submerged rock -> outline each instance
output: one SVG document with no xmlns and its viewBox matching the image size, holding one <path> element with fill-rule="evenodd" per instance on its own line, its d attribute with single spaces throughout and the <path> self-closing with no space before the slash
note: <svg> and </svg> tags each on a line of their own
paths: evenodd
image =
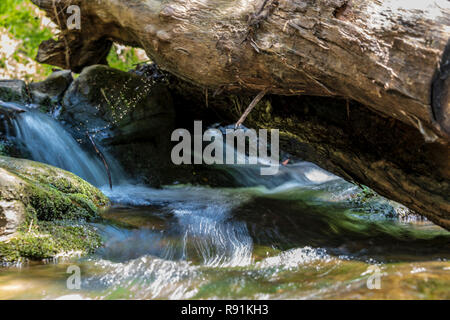
<svg viewBox="0 0 450 320">
<path fill-rule="evenodd" d="M 71 173 L 51 166 L 28 160 L 0 156 L 0 261 L 15 261 L 21 258 L 41 259 L 53 257 L 64 252 L 75 251 L 86 253 L 91 251 L 100 245 L 100 239 L 93 228 L 83 223 L 99 217 L 98 210 L 108 205 L 109 201 L 98 189 Z"/>
</svg>

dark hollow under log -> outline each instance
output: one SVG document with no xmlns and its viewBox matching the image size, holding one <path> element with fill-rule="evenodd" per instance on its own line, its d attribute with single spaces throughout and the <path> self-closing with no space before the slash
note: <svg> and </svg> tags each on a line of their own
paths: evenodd
<svg viewBox="0 0 450 320">
<path fill-rule="evenodd" d="M 450 179 L 450 149 L 444 144 L 426 142 L 420 132 L 413 127 L 370 110 L 358 102 L 326 97 L 303 97 L 271 95 L 266 97 L 254 108 L 245 121 L 246 127 L 257 128 L 280 129 L 280 149 L 304 160 L 313 162 L 347 180 L 372 187 L 381 195 L 397 201 L 450 231 Z M 252 100 L 253 96 L 222 95 L 214 97 L 210 93 L 206 104 L 204 92 L 197 91 L 186 83 L 173 81 L 172 86 L 176 95 L 175 99 L 177 116 L 189 129 L 192 125 L 192 119 L 201 119 L 210 124 L 218 122 L 227 123 L 235 122 Z"/>
</svg>

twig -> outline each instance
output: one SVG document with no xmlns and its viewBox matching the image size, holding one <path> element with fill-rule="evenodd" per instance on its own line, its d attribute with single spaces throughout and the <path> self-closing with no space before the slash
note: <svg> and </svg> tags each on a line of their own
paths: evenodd
<svg viewBox="0 0 450 320">
<path fill-rule="evenodd" d="M 108 176 L 110 188 L 112 191 L 112 181 L 110 172 L 109 167 L 107 163 L 105 158 L 102 153 L 97 147 L 94 141 L 87 131 L 86 130 L 86 134 L 93 146 L 97 154 L 101 159 L 104 165 Z"/>
<path fill-rule="evenodd" d="M 256 105 L 258 104 L 268 91 L 269 88 L 266 88 L 257 95 L 250 104 L 242 115 L 238 121 L 235 126 L 235 128 L 239 128 L 249 114 Z"/>
<path fill-rule="evenodd" d="M 28 233 L 30 233 L 33 223 L 34 219 L 32 219 L 30 223 L 29 230 L 28 228 Z"/>
<path fill-rule="evenodd" d="M 107 97 L 105 93 L 103 88 L 100 88 L 100 90 L 103 96 L 110 107 L 114 107 L 116 106 L 112 104 Z"/>
<path fill-rule="evenodd" d="M 225 86 L 223 85 L 221 86 L 215 90 L 214 94 L 213 92 L 213 97 L 215 97 L 221 94 L 225 90 Z"/>
</svg>

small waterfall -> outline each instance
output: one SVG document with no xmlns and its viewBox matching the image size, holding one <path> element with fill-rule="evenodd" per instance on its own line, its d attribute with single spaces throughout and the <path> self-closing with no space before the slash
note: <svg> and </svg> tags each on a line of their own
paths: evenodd
<svg viewBox="0 0 450 320">
<path fill-rule="evenodd" d="M 89 182 L 97 186 L 108 185 L 108 178 L 106 170 L 101 160 L 97 158 L 95 154 L 84 151 L 78 142 L 55 120 L 49 116 L 36 110 L 28 109 L 22 113 L 17 114 L 11 119 L 13 130 L 9 133 L 11 138 L 16 140 L 28 153 L 31 159 L 40 162 L 46 163 L 69 171 L 79 176 Z M 108 161 L 112 176 L 117 180 L 121 175 L 121 170 L 114 160 L 108 157 Z"/>
<path fill-rule="evenodd" d="M 229 154 L 234 154 L 234 158 L 238 158 L 245 159 L 246 164 L 241 164 L 213 165 L 216 169 L 228 171 L 242 187 L 263 186 L 269 189 L 285 186 L 300 187 L 307 186 L 311 186 L 335 180 L 341 180 L 340 178 L 326 171 L 313 163 L 297 160 L 290 155 L 280 150 L 280 159 L 289 159 L 288 165 L 284 165 L 280 164 L 276 174 L 269 176 L 262 176 L 259 169 L 263 166 L 268 166 L 272 165 L 266 160 L 257 156 L 253 161 L 258 164 L 250 165 L 252 159 L 248 154 L 240 152 L 234 144 L 230 144 L 226 137 L 226 129 L 234 129 L 234 124 L 226 126 L 213 126 L 210 128 L 217 129 L 223 134 L 223 146 L 224 158 Z M 271 149 L 270 143 L 257 139 L 258 146 L 262 145 L 262 149 Z M 198 157 L 203 156 L 195 153 L 193 149 L 192 152 Z M 244 130 L 248 130 L 245 126 L 239 127 Z M 246 147 L 248 152 L 248 145 Z"/>
</svg>

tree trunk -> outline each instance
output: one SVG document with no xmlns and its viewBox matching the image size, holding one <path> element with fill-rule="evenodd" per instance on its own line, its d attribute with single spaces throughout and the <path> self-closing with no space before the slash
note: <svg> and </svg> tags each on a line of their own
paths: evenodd
<svg viewBox="0 0 450 320">
<path fill-rule="evenodd" d="M 273 95 L 310 95 L 342 98 L 358 102 L 358 120 L 363 120 L 372 136 L 364 135 L 364 145 L 347 129 L 358 125 L 335 120 L 332 108 L 328 108 L 329 119 L 322 117 L 318 126 L 292 127 L 284 123 L 286 131 L 294 134 L 297 140 L 308 146 L 308 157 L 332 171 L 365 184 L 395 200 L 403 203 L 450 230 L 450 175 L 449 152 L 450 130 L 450 79 L 450 4 L 447 0 L 424 1 L 420 4 L 405 0 L 200 0 L 137 1 L 125 0 L 34 0 L 63 30 L 58 41 L 51 40 L 41 44 L 38 61 L 78 71 L 91 64 L 104 63 L 112 42 L 142 47 L 159 66 L 180 78 L 213 92 L 235 92 L 256 94 L 264 90 Z M 81 30 L 67 30 L 65 23 L 69 16 L 64 9 L 70 5 L 79 5 L 81 9 Z M 381 144 L 378 140 L 382 129 L 390 137 Z M 290 116 L 299 111 L 288 107 Z M 271 125 L 284 125 L 272 120 Z M 343 131 L 335 136 L 337 128 Z M 297 150 L 299 155 L 307 153 Z"/>
</svg>

